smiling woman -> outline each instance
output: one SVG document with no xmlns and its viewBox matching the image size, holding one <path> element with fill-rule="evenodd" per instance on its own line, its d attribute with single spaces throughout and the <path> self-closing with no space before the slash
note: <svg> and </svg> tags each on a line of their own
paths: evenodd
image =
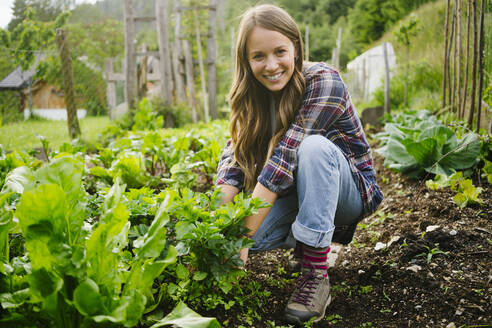
<svg viewBox="0 0 492 328">
<path fill-rule="evenodd" d="M 222 200 L 229 203 L 240 190 L 252 193 L 252 197 L 262 199 L 273 206 L 259 209 L 257 213 L 245 218 L 245 226 L 255 243 L 252 247 L 241 251 L 241 257 L 246 264 L 249 251 L 266 251 L 271 249 L 296 247 L 302 263 L 302 271 L 293 293 L 286 306 L 285 317 L 289 322 L 298 324 L 312 319 L 316 322 L 322 319 L 331 300 L 327 258 L 332 241 L 346 244 L 351 241 L 357 224 L 364 216 L 373 213 L 383 198 L 376 182 L 370 148 L 346 87 L 337 71 L 323 63 L 304 63 L 302 41 L 298 26 L 289 14 L 276 6 L 262 5 L 250 9 L 242 16 L 236 47 L 236 65 L 234 81 L 229 95 L 231 107 L 230 128 L 231 139 L 227 143 L 218 167 L 217 183 L 224 195 Z"/>
</svg>

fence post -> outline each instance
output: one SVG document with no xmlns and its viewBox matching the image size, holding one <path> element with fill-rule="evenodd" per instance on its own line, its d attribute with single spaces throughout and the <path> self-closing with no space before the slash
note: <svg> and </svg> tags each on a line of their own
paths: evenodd
<svg viewBox="0 0 492 328">
<path fill-rule="evenodd" d="M 217 119 L 217 100 L 216 102 L 217 94 L 217 85 L 216 62 L 217 55 L 216 42 L 216 20 L 217 4 L 217 0 L 210 0 L 208 23 L 208 40 L 207 44 L 208 70 L 208 94 L 209 106 L 210 112 L 212 119 Z"/>
<path fill-rule="evenodd" d="M 159 47 L 160 65 L 160 82 L 163 101 L 164 105 L 170 105 L 172 101 L 172 81 L 171 60 L 169 42 L 167 8 L 167 4 L 166 0 L 155 0 L 156 8 L 157 30 Z"/>
<path fill-rule="evenodd" d="M 193 62 L 190 43 L 188 40 L 183 40 L 183 50 L 185 58 L 185 63 L 186 81 L 188 92 L 188 102 L 191 109 L 192 122 L 197 124 L 197 114 L 196 110 L 197 106 L 196 100 L 196 96 L 194 84 L 194 77 L 193 70 L 194 72 Z"/>
<path fill-rule="evenodd" d="M 387 44 L 385 41 L 383 44 L 383 49 L 385 68 L 385 91 L 384 106 L 384 110 L 386 113 L 390 113 L 391 108 L 390 107 L 390 74 L 388 58 Z"/>
<path fill-rule="evenodd" d="M 64 32 L 62 29 L 56 29 L 56 38 L 60 54 L 61 63 L 62 67 L 62 72 L 64 84 L 64 96 L 66 104 L 67 115 L 67 119 L 69 134 L 72 139 L 79 137 L 81 133 L 76 111 L 74 91 L 72 64 L 71 56 L 69 51 Z"/>
<path fill-rule="evenodd" d="M 113 62 L 111 58 L 107 58 L 106 61 L 106 77 L 107 83 L 106 94 L 109 116 L 110 120 L 114 119 L 114 112 L 116 105 L 116 97 L 115 84 L 114 82 L 109 80 L 110 78 L 113 74 Z"/>
<path fill-rule="evenodd" d="M 135 27 L 132 0 L 125 0 L 124 6 L 125 28 L 125 99 L 129 110 L 134 107 L 137 96 L 137 72 L 136 63 L 135 36 Z"/>
<path fill-rule="evenodd" d="M 200 32 L 199 25 L 199 20 L 198 13 L 196 10 L 194 13 L 195 17 L 195 21 L 196 35 L 198 51 L 199 59 L 200 77 L 203 96 L 204 113 L 205 117 L 205 122 L 209 122 L 209 107 L 207 91 L 205 84 L 204 62 L 202 52 Z"/>
<path fill-rule="evenodd" d="M 181 59 L 182 58 L 181 39 L 180 41 L 181 33 L 181 11 L 176 9 L 180 6 L 180 0 L 175 0 L 174 4 L 175 8 L 175 29 L 173 47 L 173 67 L 175 82 L 177 100 L 180 102 L 184 102 L 186 99 L 184 83 L 184 79 L 182 74 L 183 70 L 183 67 Z"/>
</svg>

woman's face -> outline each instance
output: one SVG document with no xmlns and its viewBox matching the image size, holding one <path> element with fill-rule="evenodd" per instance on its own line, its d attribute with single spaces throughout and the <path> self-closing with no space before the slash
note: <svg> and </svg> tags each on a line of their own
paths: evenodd
<svg viewBox="0 0 492 328">
<path fill-rule="evenodd" d="M 282 90 L 286 85 L 292 76 L 294 71 L 295 63 L 295 47 L 291 40 L 281 33 L 256 26 L 251 32 L 247 40 L 246 47 L 249 65 L 256 79 L 269 90 L 276 93 Z"/>
</svg>

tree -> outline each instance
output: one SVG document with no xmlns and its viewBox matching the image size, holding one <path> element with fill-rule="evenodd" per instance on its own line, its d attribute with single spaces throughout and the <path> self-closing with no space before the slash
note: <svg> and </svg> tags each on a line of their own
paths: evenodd
<svg viewBox="0 0 492 328">
<path fill-rule="evenodd" d="M 28 5 L 27 0 L 15 0 L 12 9 L 13 13 L 13 17 L 9 23 L 8 26 L 8 31 L 12 31 L 26 18 L 25 13 L 27 9 Z"/>
</svg>

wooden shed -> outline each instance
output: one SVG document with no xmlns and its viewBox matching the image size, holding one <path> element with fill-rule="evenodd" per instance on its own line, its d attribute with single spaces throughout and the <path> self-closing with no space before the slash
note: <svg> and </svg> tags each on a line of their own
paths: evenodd
<svg viewBox="0 0 492 328">
<path fill-rule="evenodd" d="M 24 113 L 25 118 L 30 117 L 29 106 L 29 102 L 32 101 L 32 105 L 33 113 L 39 116 L 50 119 L 66 119 L 66 106 L 63 91 L 58 89 L 54 86 L 42 80 L 33 81 L 35 70 L 24 71 L 18 66 L 0 82 L 0 91 L 5 90 L 13 90 L 19 92 L 19 111 Z M 76 115 L 80 118 L 85 117 L 86 110 L 78 110 Z"/>
</svg>

